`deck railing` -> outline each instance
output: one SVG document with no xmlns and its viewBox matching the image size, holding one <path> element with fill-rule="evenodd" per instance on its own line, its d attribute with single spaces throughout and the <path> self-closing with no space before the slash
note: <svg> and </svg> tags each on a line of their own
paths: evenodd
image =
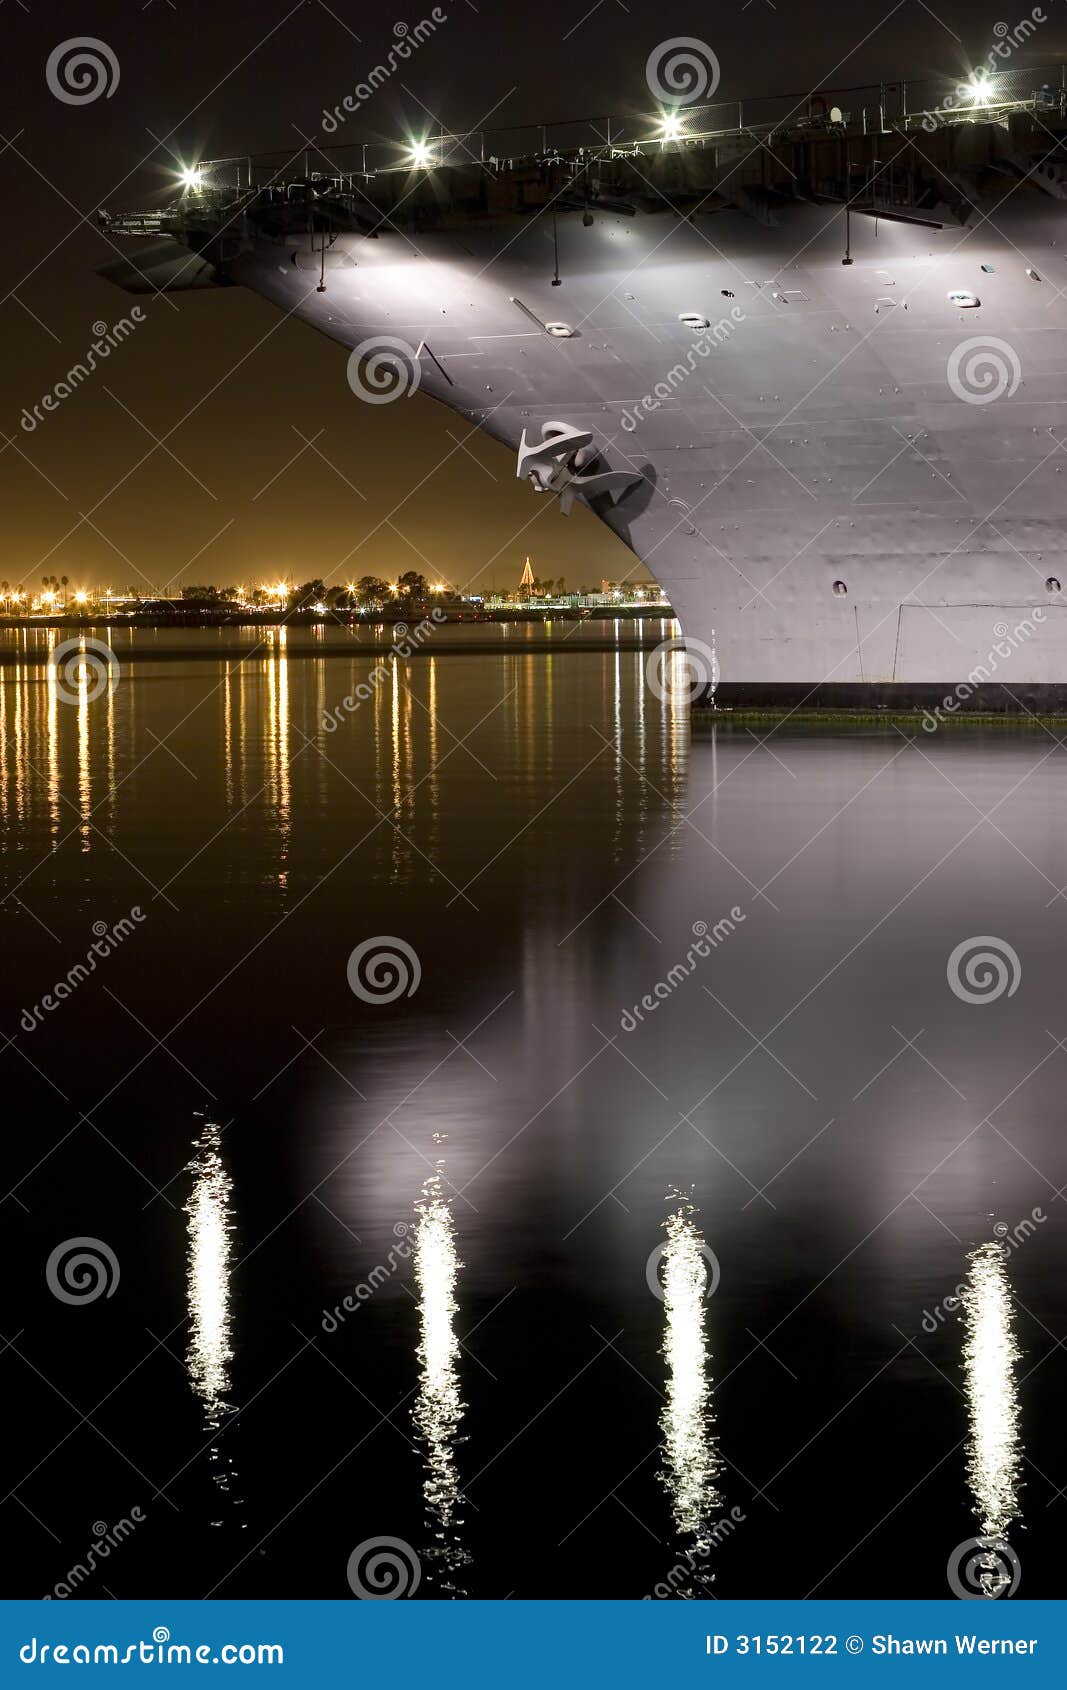
<svg viewBox="0 0 1067 1690">
<path fill-rule="evenodd" d="M 511 168 L 525 160 L 640 155 L 664 148 L 715 145 L 753 135 L 765 140 L 785 131 L 873 133 L 1005 120 L 1016 111 L 1061 118 L 1067 111 L 1067 65 L 1059 63 L 986 74 L 980 93 L 971 84 L 942 79 L 907 80 L 811 93 L 677 107 L 625 117 L 616 116 L 459 133 L 441 132 L 395 142 L 345 140 L 343 126 L 327 138 L 302 140 L 294 148 L 199 162 L 196 182 L 205 189 L 247 190 L 316 176 L 337 181 L 474 163 L 492 169 Z"/>
</svg>

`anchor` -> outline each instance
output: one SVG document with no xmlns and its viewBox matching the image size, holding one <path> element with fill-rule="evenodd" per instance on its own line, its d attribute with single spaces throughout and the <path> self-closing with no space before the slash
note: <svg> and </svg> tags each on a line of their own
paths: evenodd
<svg viewBox="0 0 1067 1690">
<path fill-rule="evenodd" d="M 592 467 L 601 459 L 591 432 L 560 421 L 546 421 L 542 426 L 542 441 L 528 443 L 524 429 L 518 453 L 517 476 L 527 478 L 537 493 L 553 492 L 559 494 L 561 513 L 569 515 L 576 496 L 590 499 L 606 493 L 616 505 L 627 490 L 643 479 L 639 473 L 632 471 L 597 470 Z"/>
</svg>

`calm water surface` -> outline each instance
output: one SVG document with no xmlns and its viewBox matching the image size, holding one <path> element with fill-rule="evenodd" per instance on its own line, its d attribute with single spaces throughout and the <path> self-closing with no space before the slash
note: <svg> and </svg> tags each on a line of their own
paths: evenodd
<svg viewBox="0 0 1067 1690">
<path fill-rule="evenodd" d="M 299 653 L 280 640 L 236 670 L 213 655 L 134 663 L 97 699 L 28 658 L 0 670 L 4 1082 L 6 1518 L 14 1595 L 63 1591 L 105 1529 L 120 1539 L 74 1587 L 80 1595 L 349 1596 L 352 1551 L 386 1537 L 420 1567 L 419 1596 L 945 1595 L 948 1558 L 976 1535 L 1005 1539 L 1021 1563 L 1021 1595 L 1059 1594 L 1066 1359 L 1063 965 L 1067 921 L 1064 750 L 1048 733 L 776 732 L 764 745 L 738 725 L 690 724 L 686 704 L 655 695 L 640 650 L 449 654 L 399 662 L 333 733 L 321 723 L 372 671 L 371 656 Z M 975 1003 L 949 989 L 950 953 L 979 936 L 998 940 L 1007 975 Z M 373 948 L 349 983 L 351 953 L 369 939 L 400 952 L 409 996 Z M 356 1577 L 390 1576 L 366 1553 Z"/>
</svg>

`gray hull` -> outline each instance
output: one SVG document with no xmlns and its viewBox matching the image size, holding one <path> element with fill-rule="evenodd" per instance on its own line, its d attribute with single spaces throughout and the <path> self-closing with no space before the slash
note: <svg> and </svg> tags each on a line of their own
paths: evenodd
<svg viewBox="0 0 1067 1690">
<path fill-rule="evenodd" d="M 560 458 L 543 498 L 572 485 L 662 584 L 720 703 L 930 705 L 948 695 L 967 708 L 1067 709 L 1067 450 L 1067 215 L 1059 182 L 1040 192 L 1031 184 L 967 226 L 851 216 L 851 263 L 846 264 L 842 206 L 782 201 L 696 212 L 623 215 L 597 205 L 594 218 L 496 214 L 458 227 L 337 233 L 322 268 L 314 235 L 282 242 L 248 229 L 226 264 L 227 279 L 247 286 L 352 350 L 398 341 L 411 350 L 406 380 L 484 429 L 515 457 L 552 423 L 592 436 L 591 471 L 615 476 L 608 492 Z M 951 292 L 975 295 L 978 305 L 952 303 Z M 552 322 L 575 331 L 563 338 L 546 331 Z M 558 236 L 560 285 L 552 286 Z"/>
</svg>

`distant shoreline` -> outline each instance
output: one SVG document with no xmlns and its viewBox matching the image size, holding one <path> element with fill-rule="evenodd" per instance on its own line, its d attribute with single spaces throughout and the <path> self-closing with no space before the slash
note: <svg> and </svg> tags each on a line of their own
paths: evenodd
<svg viewBox="0 0 1067 1690">
<path fill-rule="evenodd" d="M 324 615 L 305 611 L 218 609 L 196 605 L 188 608 L 131 612 L 83 611 L 54 614 L 0 614 L 0 629 L 88 629 L 104 626 L 119 628 L 201 628 L 276 627 L 301 628 L 321 626 L 363 628 L 409 626 L 432 613 L 430 607 L 376 614 L 341 611 Z M 447 611 L 434 618 L 439 626 L 526 623 L 674 619 L 673 608 L 663 605 L 656 607 L 627 604 L 613 607 L 538 609 L 510 609 Z"/>
</svg>

